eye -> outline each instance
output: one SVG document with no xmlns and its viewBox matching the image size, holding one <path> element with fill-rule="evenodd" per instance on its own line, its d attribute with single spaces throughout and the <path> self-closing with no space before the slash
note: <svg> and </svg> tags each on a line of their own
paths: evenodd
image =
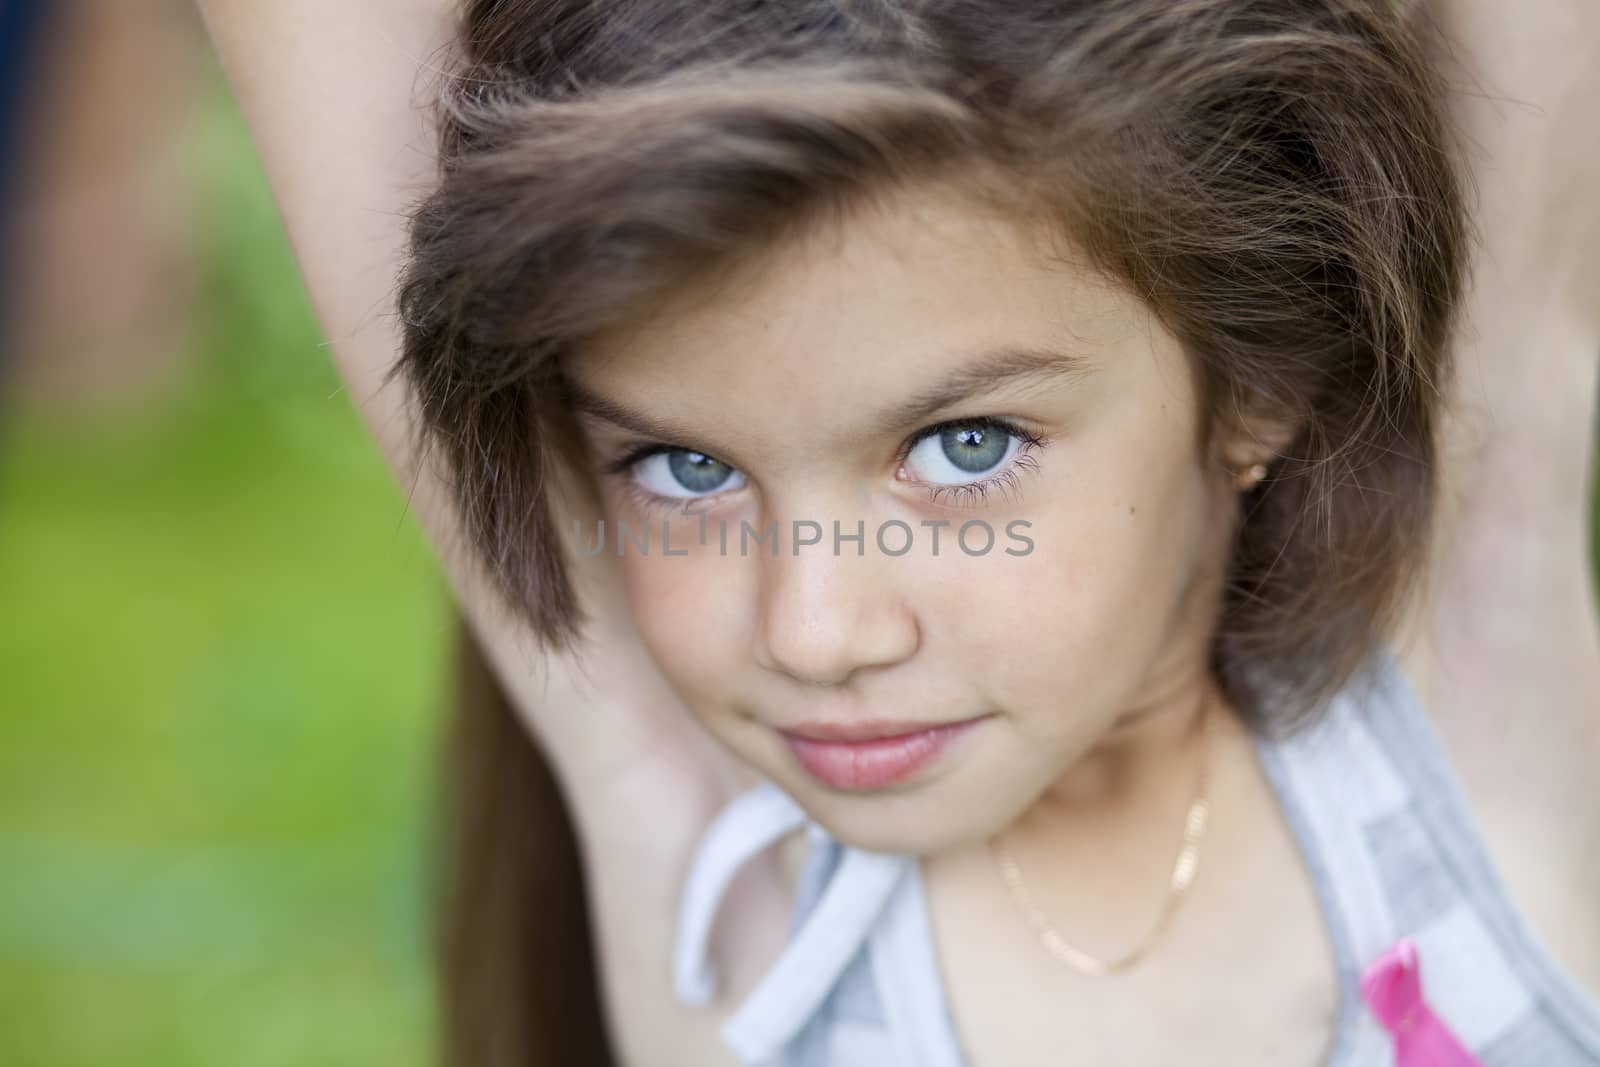
<svg viewBox="0 0 1600 1067">
<path fill-rule="evenodd" d="M 742 487 L 744 483 L 743 475 L 729 465 L 701 452 L 678 448 L 663 448 L 637 459 L 633 477 L 640 489 L 649 496 L 678 500 L 690 500 Z"/>
<path fill-rule="evenodd" d="M 945 422 L 920 431 L 904 448 L 900 461 L 901 474 L 928 488 L 933 500 L 948 492 L 965 499 L 985 497 L 991 488 L 1015 483 L 1018 471 L 1036 466 L 1029 452 L 1046 443 L 1044 438 L 998 419 L 983 417 Z M 745 476 L 735 468 L 701 451 L 657 443 L 638 445 L 602 466 L 602 474 L 623 477 L 623 488 L 643 507 L 654 509 L 671 508 L 745 487 Z"/>
<path fill-rule="evenodd" d="M 902 463 L 914 480 L 929 486 L 935 500 L 943 492 L 955 492 L 968 497 L 986 495 L 990 488 L 1014 483 L 1017 470 L 1035 465 L 1028 451 L 1043 444 L 1043 439 L 1020 428 L 991 418 L 978 418 L 945 423 L 922 431 L 914 440 Z"/>
</svg>

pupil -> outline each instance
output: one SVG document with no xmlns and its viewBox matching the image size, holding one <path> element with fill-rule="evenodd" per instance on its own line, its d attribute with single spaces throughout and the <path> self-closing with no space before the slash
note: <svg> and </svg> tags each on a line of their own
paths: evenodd
<svg viewBox="0 0 1600 1067">
<path fill-rule="evenodd" d="M 980 473 L 991 468 L 1004 457 L 1008 444 L 1008 435 L 988 428 L 978 427 L 963 427 L 944 430 L 941 435 L 941 445 L 946 456 L 957 467 L 970 473 Z"/>
<path fill-rule="evenodd" d="M 680 451 L 669 454 L 669 470 L 680 485 L 693 492 L 710 492 L 726 481 L 733 471 L 731 467 L 701 453 Z"/>
</svg>

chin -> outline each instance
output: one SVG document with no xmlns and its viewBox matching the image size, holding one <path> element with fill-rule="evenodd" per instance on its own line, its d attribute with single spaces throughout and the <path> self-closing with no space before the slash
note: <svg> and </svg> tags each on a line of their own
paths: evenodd
<svg viewBox="0 0 1600 1067">
<path fill-rule="evenodd" d="M 935 853 L 986 837 L 983 825 L 972 820 L 972 806 L 942 790 L 932 788 L 912 789 L 898 793 L 850 794 L 829 791 L 815 783 L 808 783 L 805 792 L 793 794 L 811 816 L 834 838 L 855 849 L 889 853 Z M 950 818 L 953 811 L 964 815 L 958 823 Z"/>
</svg>

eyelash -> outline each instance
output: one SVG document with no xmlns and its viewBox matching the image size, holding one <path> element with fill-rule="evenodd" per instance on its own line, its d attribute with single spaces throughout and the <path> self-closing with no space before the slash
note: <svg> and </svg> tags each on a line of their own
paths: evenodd
<svg viewBox="0 0 1600 1067">
<path fill-rule="evenodd" d="M 995 430 L 1017 438 L 1020 443 L 1018 451 L 1006 468 L 996 474 L 963 484 L 929 486 L 930 501 L 938 501 L 943 494 L 955 494 L 961 507 L 974 507 L 973 500 L 984 501 L 992 489 L 1015 487 L 1018 470 L 1037 470 L 1037 462 L 1032 453 L 1048 444 L 1050 439 L 998 418 L 982 416 L 947 420 L 920 430 L 904 444 L 897 455 L 897 465 L 903 465 L 911 453 L 922 441 L 953 428 L 973 428 Z M 623 486 L 633 500 L 643 508 L 662 512 L 683 509 L 714 497 L 715 493 L 701 497 L 676 498 L 660 496 L 643 489 L 631 478 L 624 477 Z M 609 476 L 623 475 L 636 464 L 654 455 L 679 451 L 698 451 L 679 446 L 653 443 L 634 446 L 602 466 L 602 472 Z"/>
</svg>

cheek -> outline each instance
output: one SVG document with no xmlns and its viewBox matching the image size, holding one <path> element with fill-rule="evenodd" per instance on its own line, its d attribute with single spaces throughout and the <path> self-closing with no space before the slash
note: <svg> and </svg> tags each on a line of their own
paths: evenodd
<svg viewBox="0 0 1600 1067">
<path fill-rule="evenodd" d="M 739 600 L 727 583 L 736 579 L 730 559 L 697 555 L 661 557 L 655 544 L 648 556 L 626 550 L 621 561 L 624 585 L 640 638 L 673 689 L 696 712 L 721 702 L 728 680 L 740 677 L 734 662 L 741 648 L 736 639 L 739 628 L 732 614 Z"/>
<path fill-rule="evenodd" d="M 1205 538 L 1206 512 L 1196 479 L 1176 467 L 1167 471 L 1145 470 L 1143 480 L 1082 478 L 1073 489 L 1030 517 L 1034 547 L 1029 556 L 973 559 L 943 593 L 949 602 L 938 613 L 949 621 L 948 641 L 994 687 L 993 700 L 1033 725 L 1030 733 L 1075 732 L 1107 725 L 1137 699 L 1157 660 L 1189 636 L 1174 629 Z"/>
</svg>

